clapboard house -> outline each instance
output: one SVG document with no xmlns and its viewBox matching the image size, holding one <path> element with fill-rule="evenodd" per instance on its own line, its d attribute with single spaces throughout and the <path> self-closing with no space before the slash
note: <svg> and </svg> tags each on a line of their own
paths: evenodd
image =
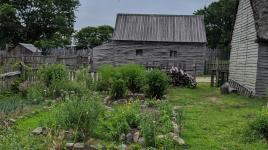
<svg viewBox="0 0 268 150">
<path fill-rule="evenodd" d="M 204 70 L 205 53 L 207 49 L 206 45 L 207 41 L 203 16 L 192 16 L 170 15 L 160 15 L 138 14 L 118 14 L 117 17 L 115 28 L 111 41 L 93 49 L 93 67 L 96 71 L 102 64 L 111 64 L 115 66 L 130 63 L 136 63 L 145 66 L 156 66 L 168 68 L 168 67 L 177 66 L 184 69 L 192 74 L 195 70 L 197 74 L 203 74 Z"/>
<path fill-rule="evenodd" d="M 238 0 L 238 6 L 235 25 L 233 34 L 231 54 L 230 63 L 230 77 L 229 75 L 231 85 L 237 89 L 241 94 L 246 94 L 251 96 L 262 97 L 266 96 L 268 92 L 268 12 L 268 0 Z"/>
</svg>

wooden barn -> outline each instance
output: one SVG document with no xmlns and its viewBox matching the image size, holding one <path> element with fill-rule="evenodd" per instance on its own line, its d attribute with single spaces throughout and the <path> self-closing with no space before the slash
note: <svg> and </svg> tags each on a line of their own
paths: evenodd
<svg viewBox="0 0 268 150">
<path fill-rule="evenodd" d="M 231 54 L 230 63 L 230 77 L 229 75 L 231 85 L 238 90 L 241 94 L 245 94 L 250 96 L 263 97 L 268 94 L 268 12 L 268 0 L 238 0 L 238 6 L 236 20 L 233 34 Z"/>
<path fill-rule="evenodd" d="M 139 14 L 118 14 L 117 17 L 115 28 L 111 41 L 93 49 L 93 67 L 95 71 L 98 67 L 104 64 L 111 64 L 115 66 L 128 63 L 136 63 L 145 66 L 157 66 L 163 68 L 169 68 L 173 66 L 177 66 L 186 70 L 187 72 L 192 73 L 203 74 L 204 70 L 204 65 L 207 41 L 203 16 L 193 16 L 171 15 L 161 15 Z"/>
<path fill-rule="evenodd" d="M 19 43 L 16 47 L 8 51 L 8 54 L 12 56 L 16 56 L 31 55 L 39 55 L 41 54 L 41 50 L 40 50 L 33 45 L 31 44 Z"/>
</svg>

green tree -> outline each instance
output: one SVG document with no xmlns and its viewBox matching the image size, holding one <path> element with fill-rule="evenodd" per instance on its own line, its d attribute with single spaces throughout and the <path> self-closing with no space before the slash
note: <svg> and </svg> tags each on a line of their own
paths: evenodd
<svg viewBox="0 0 268 150">
<path fill-rule="evenodd" d="M 208 7 L 204 7 L 203 9 L 198 10 L 193 14 L 198 15 L 204 15 L 205 19 L 206 33 L 207 31 L 208 46 L 213 49 L 217 48 L 225 50 L 230 50 L 230 46 L 235 18 L 236 12 L 236 1 L 232 0 L 219 0 L 218 2 L 214 2 L 209 5 Z"/>
<path fill-rule="evenodd" d="M 104 42 L 111 38 L 114 29 L 113 28 L 113 27 L 106 25 L 102 25 L 104 26 L 94 27 L 87 27 L 83 28 L 78 32 L 75 34 L 75 38 L 77 42 L 76 44 L 80 47 L 86 48 L 88 46 L 94 47 L 100 45 Z"/>
<path fill-rule="evenodd" d="M 52 40 L 55 39 L 55 36 L 60 37 L 63 39 L 66 39 L 66 37 L 71 37 L 74 30 L 73 29 L 75 18 L 75 11 L 79 5 L 79 0 L 0 0 L 0 6 L 6 5 L 10 5 L 14 8 L 19 21 L 21 26 L 22 34 L 22 38 L 21 42 L 35 43 L 35 42 Z M 14 29 L 13 27 L 9 27 L 10 30 Z M 56 39 L 59 40 L 59 38 Z M 54 42 L 49 42 L 52 43 Z M 54 45 L 57 46 L 59 45 Z"/>
<path fill-rule="evenodd" d="M 9 44 L 16 43 L 20 40 L 19 38 L 20 28 L 21 28 L 19 20 L 16 16 L 16 9 L 11 6 L 12 5 L 6 4 L 2 4 L 4 5 L 0 5 L 0 40 L 0 48 L 4 48 L 5 46 L 5 44 Z"/>
</svg>

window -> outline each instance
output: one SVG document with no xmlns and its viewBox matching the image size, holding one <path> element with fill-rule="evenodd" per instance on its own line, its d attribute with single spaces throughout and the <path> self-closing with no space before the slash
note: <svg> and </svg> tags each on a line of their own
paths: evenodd
<svg viewBox="0 0 268 150">
<path fill-rule="evenodd" d="M 136 52 L 136 56 L 143 56 L 143 50 L 141 49 L 137 49 Z"/>
<path fill-rule="evenodd" d="M 170 58 L 174 58 L 177 57 L 177 51 L 171 50 L 170 53 Z"/>
</svg>

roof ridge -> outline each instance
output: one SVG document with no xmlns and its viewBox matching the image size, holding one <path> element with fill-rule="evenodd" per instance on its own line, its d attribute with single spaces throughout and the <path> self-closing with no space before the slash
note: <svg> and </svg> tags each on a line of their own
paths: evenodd
<svg viewBox="0 0 268 150">
<path fill-rule="evenodd" d="M 183 15 L 169 14 L 140 14 L 136 13 L 138 14 L 134 13 L 118 13 L 117 16 L 166 16 L 181 17 L 203 17 L 203 15 Z"/>
</svg>

